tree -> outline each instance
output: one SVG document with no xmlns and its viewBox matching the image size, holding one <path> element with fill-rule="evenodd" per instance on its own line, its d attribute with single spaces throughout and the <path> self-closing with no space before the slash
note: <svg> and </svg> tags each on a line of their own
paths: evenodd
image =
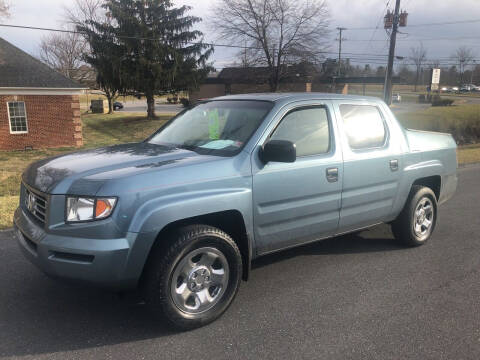
<svg viewBox="0 0 480 360">
<path fill-rule="evenodd" d="M 4 0 L 0 0 L 0 19 L 2 18 L 6 18 L 10 16 L 9 9 L 9 4 Z"/>
<path fill-rule="evenodd" d="M 464 81 L 463 77 L 465 69 L 465 66 L 469 64 L 474 59 L 474 55 L 473 51 L 469 48 L 465 46 L 460 46 L 456 51 L 452 57 L 457 61 L 459 65 L 460 77 L 460 83 L 461 85 Z"/>
<path fill-rule="evenodd" d="M 411 54 L 410 58 L 413 62 L 416 68 L 416 72 L 414 86 L 414 90 L 416 93 L 420 74 L 421 73 L 422 65 L 425 62 L 426 58 L 427 50 L 424 48 L 422 43 L 420 43 L 420 44 L 417 48 L 412 47 L 410 50 L 410 54 Z"/>
<path fill-rule="evenodd" d="M 246 42 L 248 47 L 242 54 L 246 51 L 251 63 L 265 66 L 268 70 L 270 90 L 274 92 L 278 90 L 279 84 L 282 79 L 287 73 L 288 65 L 301 62 L 315 63 L 323 56 L 322 52 L 326 49 L 329 19 L 326 2 L 322 0 L 315 1 L 307 0 L 219 0 L 216 6 L 212 7 L 212 28 L 220 34 L 219 38 L 234 44 Z"/>
<path fill-rule="evenodd" d="M 96 79 L 97 83 L 104 92 L 108 102 L 109 114 L 113 113 L 113 103 L 121 91 L 125 91 L 128 83 L 127 75 L 124 66 L 123 61 L 125 57 L 125 50 L 111 30 L 111 24 L 107 21 L 100 23 L 93 20 L 86 20 L 84 25 L 77 25 L 77 29 L 82 33 L 88 43 L 88 52 L 83 53 L 83 59 L 95 69 L 97 74 Z"/>
<path fill-rule="evenodd" d="M 113 51 L 115 55 L 114 67 L 118 67 L 114 71 L 120 79 L 122 89 L 131 89 L 142 93 L 146 96 L 148 118 L 155 118 L 154 98 L 155 94 L 184 90 L 198 86 L 199 82 L 208 74 L 210 68 L 206 63 L 214 49 L 197 40 L 204 35 L 199 31 L 190 29 L 197 23 L 201 22 L 201 18 L 185 15 L 191 9 L 187 5 L 175 9 L 171 0 L 109 0 L 102 6 L 108 15 L 109 22 L 102 22 L 91 20 L 78 27 L 83 32 L 87 34 L 93 56 L 87 60 L 99 71 L 99 76 L 103 76 L 101 72 L 107 69 L 91 59 L 94 57 L 98 59 L 108 59 Z M 106 80 L 114 80 L 109 76 L 105 76 Z M 105 41 L 111 41 L 111 47 Z"/>
<path fill-rule="evenodd" d="M 46 64 L 70 78 L 77 80 L 82 80 L 82 75 L 78 70 L 83 63 L 83 59 L 86 47 L 86 43 L 82 37 L 77 33 L 54 33 L 42 38 L 40 45 L 40 59 Z M 86 72 L 83 76 L 87 76 Z"/>
</svg>

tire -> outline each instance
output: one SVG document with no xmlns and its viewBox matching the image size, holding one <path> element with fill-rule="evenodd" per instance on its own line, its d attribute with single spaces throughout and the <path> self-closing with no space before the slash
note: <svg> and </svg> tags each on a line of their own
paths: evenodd
<svg viewBox="0 0 480 360">
<path fill-rule="evenodd" d="M 435 228 L 437 217 L 437 202 L 435 194 L 430 188 L 421 186 L 413 185 L 404 208 L 398 217 L 392 223 L 392 231 L 396 239 L 403 242 L 406 246 L 419 246 L 425 244 L 431 236 Z"/>
<path fill-rule="evenodd" d="M 239 288 L 242 275 L 242 258 L 239 250 L 233 239 L 224 232 L 214 227 L 203 225 L 191 225 L 179 229 L 171 233 L 169 239 L 161 239 L 162 243 L 166 240 L 166 246 L 158 245 L 153 248 L 147 264 L 143 289 L 146 302 L 155 316 L 160 319 L 166 319 L 176 327 L 183 330 L 191 329 L 203 326 L 215 320 L 223 314 L 232 302 Z"/>
</svg>

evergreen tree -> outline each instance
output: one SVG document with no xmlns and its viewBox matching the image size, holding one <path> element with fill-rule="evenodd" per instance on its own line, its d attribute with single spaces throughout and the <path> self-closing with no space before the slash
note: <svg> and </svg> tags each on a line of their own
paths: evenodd
<svg viewBox="0 0 480 360">
<path fill-rule="evenodd" d="M 88 23 L 78 26 L 78 30 L 82 32 L 87 40 L 89 45 L 89 50 L 84 56 L 84 60 L 91 65 L 95 69 L 97 74 L 96 81 L 107 97 L 109 110 L 109 114 L 113 112 L 113 103 L 120 92 L 124 91 L 128 83 L 125 74 L 123 61 L 124 55 L 124 48 L 119 44 L 111 30 L 111 25 L 106 22 L 102 23 L 96 23 L 92 21 L 88 21 Z"/>
<path fill-rule="evenodd" d="M 210 69 L 206 62 L 213 51 L 210 47 L 196 40 L 204 35 L 199 31 L 191 29 L 195 24 L 201 22 L 201 18 L 185 15 L 191 7 L 185 6 L 174 8 L 171 0 L 110 0 L 104 5 L 111 20 L 111 30 L 115 35 L 124 52 L 123 65 L 124 76 L 128 81 L 128 87 L 146 95 L 149 119 L 155 117 L 154 95 L 161 93 L 178 91 L 196 87 L 201 79 L 207 75 Z"/>
<path fill-rule="evenodd" d="M 110 85 L 110 92 L 132 90 L 142 93 L 146 96 L 148 118 L 155 118 L 154 95 L 169 93 L 196 88 L 212 68 L 206 63 L 213 51 L 212 47 L 199 41 L 203 35 L 200 31 L 192 29 L 195 24 L 201 21 L 199 17 L 185 15 L 191 8 L 187 6 L 174 7 L 171 0 L 106 0 L 103 5 L 108 21 L 99 22 L 94 20 L 88 20 L 77 28 L 86 35 L 93 53 L 85 58 L 97 70 L 99 82 L 104 92 Z"/>
</svg>

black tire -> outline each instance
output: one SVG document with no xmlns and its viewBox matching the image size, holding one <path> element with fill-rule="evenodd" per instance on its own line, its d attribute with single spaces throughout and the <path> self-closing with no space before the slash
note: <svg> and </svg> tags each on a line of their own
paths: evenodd
<svg viewBox="0 0 480 360">
<path fill-rule="evenodd" d="M 146 267 L 142 286 L 146 302 L 155 316 L 160 319 L 167 319 L 176 327 L 183 330 L 191 329 L 203 326 L 215 320 L 225 312 L 233 300 L 239 288 L 242 275 L 242 257 L 236 244 L 230 236 L 217 228 L 205 225 L 191 225 L 179 229 L 171 233 L 168 239 L 159 239 L 163 244 L 166 240 L 166 246 L 157 243 L 153 248 Z M 183 309 L 175 303 L 172 293 L 172 282 L 178 268 L 185 260 L 186 256 L 201 250 L 212 248 L 219 252 L 228 263 L 226 286 L 221 286 L 222 290 L 217 290 L 221 295 L 213 307 L 196 314 Z M 211 289 L 206 285 L 202 284 L 207 291 Z M 186 279 L 186 283 L 192 280 Z M 192 292 L 194 297 L 196 293 Z"/>
<path fill-rule="evenodd" d="M 435 194 L 430 188 L 416 185 L 413 185 L 404 208 L 397 218 L 392 223 L 392 231 L 396 239 L 408 246 L 420 246 L 426 243 L 431 236 L 435 228 L 437 217 L 437 202 Z M 418 209 L 427 209 L 427 205 L 431 205 L 431 217 L 430 221 L 431 225 L 428 228 L 423 225 L 417 224 L 417 218 L 419 221 L 423 219 L 415 214 Z M 428 215 L 423 216 L 429 221 Z M 424 234 L 420 232 L 424 230 Z M 416 225 L 418 230 L 416 232 Z"/>
</svg>

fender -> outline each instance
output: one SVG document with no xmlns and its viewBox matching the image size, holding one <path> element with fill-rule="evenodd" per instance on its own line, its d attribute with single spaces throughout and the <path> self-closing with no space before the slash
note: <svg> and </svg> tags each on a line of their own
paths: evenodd
<svg viewBox="0 0 480 360">
<path fill-rule="evenodd" d="M 394 213 L 394 219 L 401 212 L 408 198 L 411 189 L 415 181 L 422 178 L 433 176 L 441 176 L 445 173 L 445 169 L 441 161 L 437 160 L 430 160 L 428 161 L 421 161 L 417 163 L 406 166 L 403 171 L 401 183 L 394 206 L 393 215 Z"/>
<path fill-rule="evenodd" d="M 139 277 L 152 247 L 160 232 L 169 224 L 186 219 L 226 211 L 234 210 L 239 212 L 243 218 L 247 236 L 248 258 L 244 259 L 245 271 L 244 279 L 248 277 L 251 260 L 254 255 L 253 221 L 251 211 L 252 191 L 248 188 L 231 188 L 227 189 L 213 189 L 180 193 L 153 199 L 143 204 L 136 212 L 131 222 L 128 233 L 134 235 L 136 240 L 132 244 L 131 252 L 127 266 L 127 271 L 131 271 Z"/>
</svg>

